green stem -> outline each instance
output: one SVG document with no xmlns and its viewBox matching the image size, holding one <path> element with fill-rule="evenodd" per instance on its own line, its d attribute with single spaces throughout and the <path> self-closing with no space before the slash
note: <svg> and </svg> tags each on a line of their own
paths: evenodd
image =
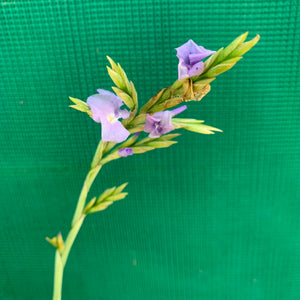
<svg viewBox="0 0 300 300">
<path fill-rule="evenodd" d="M 53 300 L 61 300 L 62 281 L 63 277 L 63 269 L 64 269 L 62 264 L 61 257 L 58 250 L 56 250 L 55 261 L 54 281 L 54 287 L 53 296 Z"/>
<path fill-rule="evenodd" d="M 61 294 L 63 278 L 63 273 L 64 269 L 69 253 L 74 242 L 83 222 L 86 215 L 83 214 L 78 221 L 71 229 L 67 237 L 63 250 L 61 254 L 60 255 L 59 250 L 56 250 L 55 262 L 54 283 L 53 300 L 61 300 Z"/>
<path fill-rule="evenodd" d="M 58 249 L 56 250 L 55 261 L 54 281 L 53 300 L 61 300 L 61 294 L 63 278 L 63 273 L 66 262 L 72 246 L 81 227 L 83 222 L 86 215 L 83 212 L 86 201 L 87 196 L 91 186 L 100 170 L 102 166 L 99 162 L 100 162 L 106 143 L 103 143 L 101 139 L 98 145 L 92 163 L 91 168 L 86 177 L 81 191 L 72 221 L 72 225 L 65 242 L 63 249 L 60 254 Z"/>
</svg>

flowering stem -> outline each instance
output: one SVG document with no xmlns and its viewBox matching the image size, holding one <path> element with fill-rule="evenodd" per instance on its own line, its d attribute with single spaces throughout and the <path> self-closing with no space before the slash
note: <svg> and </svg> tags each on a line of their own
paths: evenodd
<svg viewBox="0 0 300 300">
<path fill-rule="evenodd" d="M 86 216 L 83 212 L 86 201 L 87 196 L 91 186 L 99 172 L 103 164 L 99 164 L 102 157 L 103 151 L 107 143 L 103 143 L 101 139 L 96 150 L 92 163 L 91 168 L 87 175 L 83 185 L 72 221 L 72 225 L 64 244 L 62 251 L 56 250 L 55 261 L 54 281 L 53 300 L 61 300 L 61 294 L 63 278 L 63 273 L 66 262 L 71 249 L 74 242 L 79 231 Z"/>
</svg>

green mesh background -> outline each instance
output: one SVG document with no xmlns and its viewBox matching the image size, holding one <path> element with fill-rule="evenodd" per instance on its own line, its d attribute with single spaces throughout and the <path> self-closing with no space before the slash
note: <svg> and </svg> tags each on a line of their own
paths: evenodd
<svg viewBox="0 0 300 300">
<path fill-rule="evenodd" d="M 89 1 L 83 0 L 65 1 L 7 1 L 0 2 L 1 31 L 0 36 L 1 151 L 0 268 L 0 299 L 51 299 L 53 275 L 54 249 L 45 242 L 45 237 L 54 235 L 61 230 L 64 236 L 69 227 L 79 192 L 100 135 L 100 127 L 85 115 L 68 108 L 70 95 L 84 100 L 99 88 L 109 89 L 112 84 L 106 72 L 106 54 L 121 63 L 138 90 L 140 102 L 144 103 L 161 88 L 170 85 L 177 77 L 177 60 L 174 49 L 191 38 L 208 49 L 216 50 L 249 29 L 251 39 L 258 32 L 262 40 L 234 69 L 218 77 L 212 85 L 212 92 L 199 103 L 189 103 L 189 108 L 182 116 L 206 120 L 207 124 L 223 129 L 225 133 L 207 136 L 184 132 L 178 145 L 113 162 L 104 167 L 92 190 L 92 195 L 97 195 L 105 188 L 128 181 L 129 196 L 103 212 L 88 217 L 70 255 L 64 278 L 63 299 L 93 299 L 232 300 L 300 300 L 300 180 L 299 27 L 299 4 L 298 0 L 282 1 L 192 1 L 188 0 L 168 1 Z"/>
</svg>

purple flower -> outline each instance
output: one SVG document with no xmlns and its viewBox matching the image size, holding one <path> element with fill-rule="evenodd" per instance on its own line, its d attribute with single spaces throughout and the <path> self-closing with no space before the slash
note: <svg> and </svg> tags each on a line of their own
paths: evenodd
<svg viewBox="0 0 300 300">
<path fill-rule="evenodd" d="M 151 138 L 157 138 L 164 134 L 165 134 L 175 129 L 171 121 L 172 116 L 176 115 L 180 113 L 186 109 L 188 107 L 185 105 L 170 111 L 168 110 L 155 113 L 152 115 L 147 114 L 146 122 L 144 127 L 144 131 L 150 133 L 149 136 Z"/>
<path fill-rule="evenodd" d="M 122 148 L 118 150 L 118 155 L 121 157 L 126 157 L 130 155 L 133 155 L 133 149 L 128 147 L 124 147 L 126 148 Z"/>
<path fill-rule="evenodd" d="M 208 50 L 201 46 L 198 46 L 194 41 L 190 39 L 190 40 L 181 46 L 175 49 L 177 50 L 177 57 L 179 58 L 178 73 L 178 80 L 183 80 L 183 79 L 198 75 L 202 73 L 204 68 L 204 64 L 201 60 L 216 52 L 214 51 Z"/>
<path fill-rule="evenodd" d="M 102 89 L 98 89 L 98 94 L 92 95 L 87 99 L 87 103 L 90 107 L 92 112 L 92 116 L 93 120 L 97 122 L 102 124 L 102 140 L 105 142 L 113 142 L 118 143 L 126 140 L 130 133 L 125 128 L 120 121 L 117 120 L 120 118 L 124 119 L 129 118 L 130 112 L 126 110 L 121 110 L 120 108 L 123 104 L 122 100 L 117 96 L 111 92 Z"/>
</svg>

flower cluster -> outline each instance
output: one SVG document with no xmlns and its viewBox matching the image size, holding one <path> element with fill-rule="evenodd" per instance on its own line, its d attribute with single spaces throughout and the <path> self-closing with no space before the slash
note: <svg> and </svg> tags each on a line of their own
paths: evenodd
<svg viewBox="0 0 300 300">
<path fill-rule="evenodd" d="M 88 98 L 87 102 L 91 109 L 93 120 L 102 124 L 102 140 L 105 142 L 109 142 L 120 143 L 127 139 L 130 133 L 122 124 L 118 119 L 120 118 L 124 119 L 129 118 L 130 112 L 125 109 L 121 110 L 123 103 L 119 97 L 109 91 L 98 89 L 98 94 L 93 95 Z M 148 133 L 150 138 L 157 138 L 175 129 L 171 120 L 173 116 L 178 114 L 186 109 L 187 105 L 185 105 L 171 111 L 168 110 L 155 113 L 153 115 L 147 114 L 146 122 L 143 130 Z M 132 150 L 129 148 L 124 148 L 119 150 L 119 156 L 127 156 L 132 154 Z"/>
<path fill-rule="evenodd" d="M 103 142 L 110 142 L 119 143 L 125 141 L 130 134 L 128 131 L 118 119 L 127 119 L 130 115 L 129 111 L 121 108 L 124 104 L 121 98 L 111 92 L 102 89 L 98 89 L 98 94 L 92 95 L 87 99 L 87 103 L 90 108 L 93 120 L 102 124 L 102 138 Z M 205 65 L 201 60 L 215 52 L 206 49 L 196 44 L 190 39 L 188 42 L 176 49 L 179 60 L 178 69 L 178 79 L 182 80 L 186 78 L 201 74 Z M 144 131 L 148 133 L 150 138 L 157 138 L 175 129 L 175 128 L 172 124 L 172 117 L 184 111 L 188 106 L 185 105 L 170 111 L 170 110 L 162 111 L 147 115 L 144 127 Z M 119 156 L 125 157 L 134 153 L 130 147 L 120 148 L 118 152 Z"/>
</svg>

